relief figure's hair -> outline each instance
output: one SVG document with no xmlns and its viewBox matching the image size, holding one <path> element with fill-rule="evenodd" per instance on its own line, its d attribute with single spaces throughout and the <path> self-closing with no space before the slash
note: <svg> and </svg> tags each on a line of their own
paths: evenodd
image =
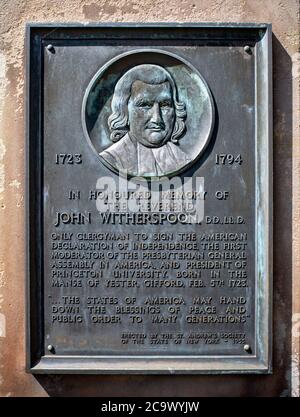
<svg viewBox="0 0 300 417">
<path fill-rule="evenodd" d="M 157 85 L 165 82 L 169 82 L 171 86 L 174 105 L 175 107 L 175 122 L 173 131 L 171 137 L 172 142 L 177 143 L 179 138 L 184 134 L 186 128 L 185 124 L 186 112 L 186 108 L 184 103 L 178 101 L 177 94 L 177 89 L 174 81 L 170 74 L 164 68 L 157 65 L 147 64 L 142 64 L 134 67 L 126 72 L 118 81 L 115 87 L 111 105 L 112 113 L 108 119 L 108 123 L 111 133 L 110 137 L 113 142 L 116 142 L 122 138 L 129 131 L 128 120 L 128 103 L 131 93 L 132 84 L 136 81 L 140 81 L 148 84 Z"/>
</svg>

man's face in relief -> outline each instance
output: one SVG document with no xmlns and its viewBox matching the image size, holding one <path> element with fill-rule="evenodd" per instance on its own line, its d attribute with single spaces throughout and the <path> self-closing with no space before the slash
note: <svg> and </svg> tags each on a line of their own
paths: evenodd
<svg viewBox="0 0 300 417">
<path fill-rule="evenodd" d="M 137 80 L 132 84 L 131 91 L 131 95 L 128 103 L 129 135 L 147 147 L 160 147 L 170 139 L 173 130 L 175 118 L 175 112 L 170 82 L 166 82 L 156 85 L 148 84 Z"/>
</svg>

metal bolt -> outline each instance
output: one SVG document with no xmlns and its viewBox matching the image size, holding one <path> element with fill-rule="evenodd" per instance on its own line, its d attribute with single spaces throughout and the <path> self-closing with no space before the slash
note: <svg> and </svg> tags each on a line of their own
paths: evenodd
<svg viewBox="0 0 300 417">
<path fill-rule="evenodd" d="M 250 345 L 246 344 L 244 346 L 244 350 L 249 353 L 251 353 L 251 349 Z"/>
<path fill-rule="evenodd" d="M 250 46 L 249 45 L 245 45 L 247 46 L 244 46 L 244 51 L 249 54 L 252 54 L 252 51 Z"/>
<path fill-rule="evenodd" d="M 49 352 L 54 353 L 55 350 L 53 345 L 48 345 L 47 348 Z"/>
<path fill-rule="evenodd" d="M 46 49 L 51 53 L 54 54 L 55 53 L 55 49 L 53 45 L 52 44 L 48 44 L 50 45 L 47 45 Z"/>
</svg>

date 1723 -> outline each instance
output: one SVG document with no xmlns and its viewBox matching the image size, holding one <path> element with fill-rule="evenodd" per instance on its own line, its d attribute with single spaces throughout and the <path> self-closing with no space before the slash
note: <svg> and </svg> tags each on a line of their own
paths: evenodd
<svg viewBox="0 0 300 417">
<path fill-rule="evenodd" d="M 68 165 L 81 164 L 82 162 L 82 155 L 77 153 L 75 154 L 69 154 L 61 153 L 55 155 L 55 162 L 56 164 L 65 165 L 70 164 Z"/>
</svg>

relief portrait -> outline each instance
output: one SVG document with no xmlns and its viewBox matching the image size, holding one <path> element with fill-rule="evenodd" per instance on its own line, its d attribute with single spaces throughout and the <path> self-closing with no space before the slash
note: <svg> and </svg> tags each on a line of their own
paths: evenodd
<svg viewBox="0 0 300 417">
<path fill-rule="evenodd" d="M 125 169 L 137 176 L 159 176 L 182 167 L 190 161 L 189 157 L 180 149 L 179 141 L 185 130 L 186 107 L 184 103 L 178 101 L 176 87 L 173 79 L 165 69 L 156 65 L 147 64 L 137 66 L 131 69 L 123 75 L 116 85 L 112 101 L 112 113 L 109 117 L 108 122 L 111 132 L 111 140 L 114 144 L 99 154 L 108 162 L 120 170 Z"/>
<path fill-rule="evenodd" d="M 93 98 L 98 97 L 101 101 L 101 89 L 106 98 L 100 108 L 99 114 L 93 125 L 87 123 L 86 133 L 91 141 L 93 146 L 98 143 L 98 154 L 102 162 L 111 169 L 118 172 L 126 172 L 130 175 L 149 178 L 175 175 L 190 166 L 197 158 L 205 147 L 209 139 L 213 125 L 213 104 L 207 86 L 190 73 L 182 63 L 174 65 L 174 58 L 170 56 L 170 65 L 166 67 L 165 60 L 160 60 L 155 52 L 156 58 L 148 61 L 155 63 L 145 63 L 134 65 L 122 73 L 119 77 L 115 74 L 106 77 L 106 85 L 94 79 L 90 89 L 94 92 Z M 82 117 L 88 117 L 87 109 L 91 111 L 96 106 L 88 102 L 89 97 L 87 95 Z M 196 86 L 191 86 L 183 81 L 189 76 Z M 202 119 L 202 129 L 194 123 L 192 119 Z M 201 142 L 196 140 L 197 132 L 202 132 Z M 176 74 L 182 83 L 180 89 L 175 78 Z M 192 101 L 188 93 L 192 93 L 195 97 Z"/>
</svg>

